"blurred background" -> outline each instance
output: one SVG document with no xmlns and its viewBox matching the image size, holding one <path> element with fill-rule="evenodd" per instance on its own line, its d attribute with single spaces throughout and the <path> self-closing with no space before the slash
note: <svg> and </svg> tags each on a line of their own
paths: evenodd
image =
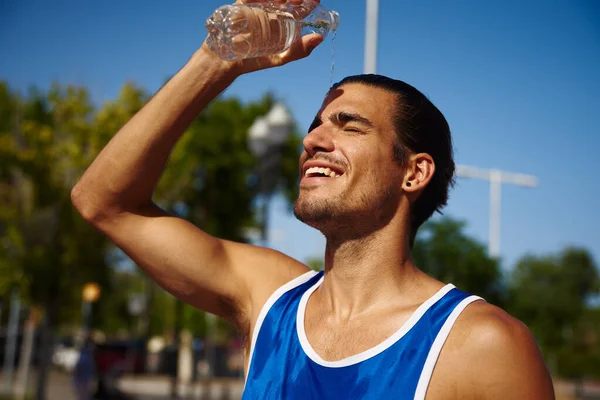
<svg viewBox="0 0 600 400">
<path fill-rule="evenodd" d="M 600 398 L 600 218 L 597 202 L 600 197 L 600 77 L 600 2 L 596 0 L 462 1 L 323 0 L 323 5 L 340 13 L 340 28 L 305 61 L 241 77 L 196 119 L 174 151 L 154 198 L 161 206 L 219 237 L 273 247 L 320 270 L 325 243 L 323 236 L 295 220 L 290 210 L 297 190 L 297 161 L 302 140 L 330 85 L 348 75 L 374 71 L 411 83 L 427 95 L 446 116 L 453 132 L 458 178 L 447 209 L 421 229 L 414 251 L 415 262 L 427 273 L 495 303 L 526 323 L 535 336 L 553 376 L 559 399 Z M 185 63 L 205 38 L 204 20 L 222 3 L 216 0 L 188 1 L 6 1 L 0 2 L 0 399 L 76 399 L 75 382 L 89 382 L 97 398 L 165 399 L 170 398 L 239 399 L 243 388 L 240 337 L 228 324 L 178 301 L 144 276 L 128 258 L 80 218 L 70 203 L 70 189 L 113 134 Z"/>
</svg>

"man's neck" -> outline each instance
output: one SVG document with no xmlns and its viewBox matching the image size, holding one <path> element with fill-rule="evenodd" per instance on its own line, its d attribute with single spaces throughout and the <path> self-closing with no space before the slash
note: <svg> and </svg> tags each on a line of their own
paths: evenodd
<svg viewBox="0 0 600 400">
<path fill-rule="evenodd" d="M 325 258 L 325 279 L 323 284 L 319 289 L 318 296 L 322 302 L 321 306 L 326 307 L 341 320 L 350 318 L 375 308 L 390 304 L 391 299 L 396 299 L 425 274 L 415 268 L 410 258 L 409 236 L 392 231 L 390 226 L 365 237 L 357 239 L 343 239 L 328 237 Z"/>
</svg>

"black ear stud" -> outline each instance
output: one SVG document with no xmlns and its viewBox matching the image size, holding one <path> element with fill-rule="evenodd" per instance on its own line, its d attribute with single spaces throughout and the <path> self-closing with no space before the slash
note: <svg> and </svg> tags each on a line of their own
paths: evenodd
<svg viewBox="0 0 600 400">
<path fill-rule="evenodd" d="M 407 182 L 406 185 L 407 187 L 411 187 L 411 182 Z"/>
</svg>

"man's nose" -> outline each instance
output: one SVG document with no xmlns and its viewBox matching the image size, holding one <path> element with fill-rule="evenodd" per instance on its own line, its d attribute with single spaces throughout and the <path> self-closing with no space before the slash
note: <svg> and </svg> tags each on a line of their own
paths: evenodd
<svg viewBox="0 0 600 400">
<path fill-rule="evenodd" d="M 322 125 L 309 132 L 303 140 L 303 145 L 305 150 L 309 156 L 313 156 L 316 152 L 332 152 L 335 147 L 332 136 L 331 131 L 325 128 Z"/>
</svg>

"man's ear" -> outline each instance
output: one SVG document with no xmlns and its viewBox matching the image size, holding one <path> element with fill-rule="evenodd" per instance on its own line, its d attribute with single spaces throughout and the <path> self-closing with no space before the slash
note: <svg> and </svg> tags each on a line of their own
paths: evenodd
<svg viewBox="0 0 600 400">
<path fill-rule="evenodd" d="M 432 178 L 435 172 L 435 164 L 433 159 L 428 153 L 418 153 L 410 156 L 403 182 L 403 190 L 410 196 L 415 198 L 410 200 L 415 200 L 428 184 Z"/>
</svg>

